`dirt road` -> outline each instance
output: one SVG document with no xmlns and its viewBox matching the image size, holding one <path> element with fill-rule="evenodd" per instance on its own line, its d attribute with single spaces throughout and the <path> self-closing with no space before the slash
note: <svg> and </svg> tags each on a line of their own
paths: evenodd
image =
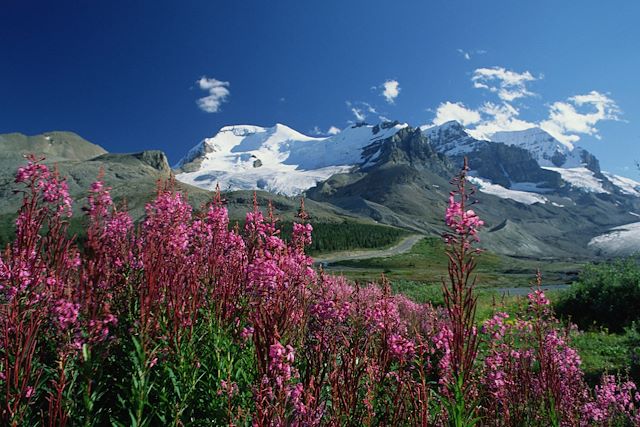
<svg viewBox="0 0 640 427">
<path fill-rule="evenodd" d="M 408 251 L 420 240 L 426 236 L 415 234 L 407 237 L 402 240 L 396 245 L 387 249 L 375 250 L 369 250 L 347 251 L 324 254 L 314 258 L 315 264 L 324 263 L 329 264 L 345 260 L 368 259 L 368 258 L 387 257 L 403 253 Z"/>
</svg>

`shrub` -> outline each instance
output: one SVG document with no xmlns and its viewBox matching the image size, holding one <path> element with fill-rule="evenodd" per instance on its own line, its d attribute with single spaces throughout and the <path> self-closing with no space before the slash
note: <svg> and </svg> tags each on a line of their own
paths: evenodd
<svg viewBox="0 0 640 427">
<path fill-rule="evenodd" d="M 581 328 L 598 327 L 603 327 L 613 332 L 622 332 L 625 327 L 631 326 L 632 322 L 640 320 L 640 313 L 638 309 L 640 305 L 640 265 L 632 258 L 609 263 L 595 264 L 586 267 L 579 277 L 578 281 L 571 286 L 571 290 L 563 296 L 556 306 L 556 310 L 560 315 L 568 317 Z"/>
</svg>

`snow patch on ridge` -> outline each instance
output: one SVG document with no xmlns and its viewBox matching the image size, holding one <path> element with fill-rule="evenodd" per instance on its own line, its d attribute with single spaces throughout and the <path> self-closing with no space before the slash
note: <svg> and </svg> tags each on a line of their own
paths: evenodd
<svg viewBox="0 0 640 427">
<path fill-rule="evenodd" d="M 510 189 L 515 190 L 527 192 L 540 193 L 548 193 L 554 190 L 544 187 L 544 183 L 524 182 L 511 182 Z"/>
<path fill-rule="evenodd" d="M 594 172 L 584 167 L 567 168 L 549 167 L 542 167 L 545 169 L 557 172 L 561 175 L 562 179 L 567 182 L 572 186 L 587 192 L 600 193 L 610 193 L 604 189 L 601 179 L 596 178 Z"/>
<path fill-rule="evenodd" d="M 520 203 L 530 205 L 536 203 L 547 203 L 549 199 L 539 194 L 523 191 L 509 189 L 482 179 L 477 177 L 468 177 L 469 181 L 478 187 L 479 191 L 497 196 L 497 197 L 505 199 L 510 199 Z"/>
<path fill-rule="evenodd" d="M 607 233 L 594 237 L 588 244 L 588 246 L 596 248 L 610 255 L 624 254 L 628 254 L 640 251 L 640 222 L 635 222 L 610 229 Z"/>
<path fill-rule="evenodd" d="M 610 182 L 611 181 L 615 186 L 619 188 L 622 193 L 633 196 L 640 197 L 640 182 L 624 177 L 620 176 L 607 172 L 602 172 Z"/>
</svg>

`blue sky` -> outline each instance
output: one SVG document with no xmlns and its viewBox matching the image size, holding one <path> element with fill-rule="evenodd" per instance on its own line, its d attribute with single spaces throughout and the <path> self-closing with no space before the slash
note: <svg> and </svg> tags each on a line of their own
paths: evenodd
<svg viewBox="0 0 640 427">
<path fill-rule="evenodd" d="M 640 24 L 640 3 L 636 1 L 605 2 L 517 1 L 256 1 L 31 1 L 3 0 L 0 16 L 0 131 L 33 134 L 51 130 L 72 130 L 113 152 L 157 148 L 165 151 L 173 163 L 194 144 L 228 124 L 272 125 L 280 121 L 304 133 L 327 132 L 333 127 L 343 128 L 359 117 L 374 123 L 385 117 L 418 126 L 456 117 L 479 133 L 541 125 L 565 141 L 581 145 L 599 156 L 604 169 L 639 179 L 633 160 L 640 159 Z"/>
</svg>

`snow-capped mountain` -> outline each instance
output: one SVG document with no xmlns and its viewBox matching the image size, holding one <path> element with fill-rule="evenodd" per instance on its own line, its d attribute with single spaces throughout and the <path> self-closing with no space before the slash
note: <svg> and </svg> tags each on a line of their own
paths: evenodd
<svg viewBox="0 0 640 427">
<path fill-rule="evenodd" d="M 589 161 L 590 154 L 584 149 L 560 142 L 555 138 L 540 128 L 536 127 L 520 131 L 506 131 L 494 133 L 489 139 L 494 142 L 502 143 L 523 148 L 530 152 L 541 167 L 558 167 L 569 168 L 580 167 Z"/>
<path fill-rule="evenodd" d="M 523 131 L 503 132 L 497 132 L 491 136 L 491 141 L 523 148 L 530 152 L 542 168 L 559 173 L 564 181 L 568 183 L 574 188 L 584 192 L 603 193 L 610 193 L 617 192 L 628 195 L 640 197 L 640 183 L 628 178 L 619 176 L 608 172 L 601 171 L 599 163 L 596 157 L 583 148 L 562 143 L 540 128 L 532 128 Z"/>
<path fill-rule="evenodd" d="M 175 165 L 179 172 L 175 177 L 180 181 L 212 191 L 218 184 L 222 190 L 244 190 L 259 189 L 286 195 L 295 195 L 338 173 L 348 172 L 352 167 L 376 161 L 380 150 L 364 150 L 378 141 L 388 138 L 409 125 L 393 122 L 374 126 L 363 124 L 352 125 L 336 135 L 324 138 L 310 137 L 281 124 L 269 128 L 247 125 L 223 127 L 215 136 L 205 139 L 193 148 Z"/>
<path fill-rule="evenodd" d="M 520 131 L 496 132 L 487 140 L 477 140 L 458 122 L 453 121 L 437 126 L 423 127 L 422 131 L 438 151 L 459 160 L 464 156 L 471 156 L 473 173 L 477 176 L 477 183 L 481 190 L 504 197 L 511 195 L 514 200 L 527 201 L 531 203 L 543 201 L 540 197 L 527 197 L 512 191 L 522 191 L 543 194 L 555 191 L 561 192 L 563 186 L 568 190 L 573 190 L 585 193 L 597 193 L 606 194 L 617 193 L 640 197 L 640 183 L 630 179 L 601 171 L 597 158 L 583 148 L 560 142 L 541 128 L 532 128 Z M 507 149 L 503 146 L 524 150 L 537 165 L 528 162 L 522 156 L 522 151 Z M 558 174 L 560 178 L 560 183 L 548 174 L 544 174 L 541 170 Z"/>
</svg>

